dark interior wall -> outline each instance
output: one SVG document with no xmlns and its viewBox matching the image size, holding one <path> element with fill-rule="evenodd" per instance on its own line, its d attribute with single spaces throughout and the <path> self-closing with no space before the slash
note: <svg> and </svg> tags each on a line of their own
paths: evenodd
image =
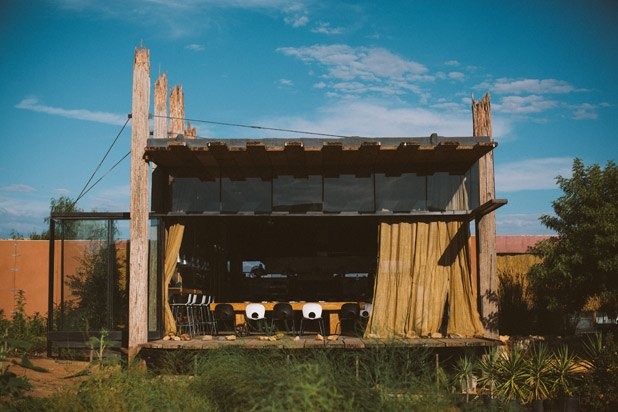
<svg viewBox="0 0 618 412">
<path fill-rule="evenodd" d="M 200 289 L 226 300 L 358 300 L 370 298 L 377 261 L 377 234 L 378 226 L 375 220 L 359 217 L 294 217 L 239 216 L 235 217 L 193 217 L 184 219 L 185 233 L 180 253 L 181 263 L 180 268 L 185 286 Z M 250 269 L 261 264 L 265 267 L 263 271 Z"/>
</svg>

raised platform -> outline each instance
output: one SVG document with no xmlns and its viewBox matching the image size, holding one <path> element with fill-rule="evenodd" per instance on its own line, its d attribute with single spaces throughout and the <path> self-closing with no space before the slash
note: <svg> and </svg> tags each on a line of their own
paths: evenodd
<svg viewBox="0 0 618 412">
<path fill-rule="evenodd" d="M 278 349 L 295 349 L 328 348 L 353 349 L 362 349 L 389 345 L 405 347 L 453 348 L 460 347 L 488 347 L 502 345 L 499 340 L 479 338 L 426 338 L 382 340 L 343 336 L 339 336 L 331 341 L 327 338 L 317 341 L 315 333 L 298 338 L 288 335 L 276 340 L 265 340 L 257 336 L 238 337 L 234 340 L 229 340 L 224 336 L 214 336 L 205 340 L 200 335 L 187 341 L 161 340 L 152 341 L 141 345 L 142 349 L 162 349 L 166 350 L 179 349 L 191 350 L 212 349 L 227 347 L 237 347 L 261 349 L 267 348 Z"/>
</svg>

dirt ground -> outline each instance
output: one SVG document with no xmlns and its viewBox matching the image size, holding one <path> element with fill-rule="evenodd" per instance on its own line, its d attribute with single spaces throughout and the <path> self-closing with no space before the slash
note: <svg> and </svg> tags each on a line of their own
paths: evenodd
<svg viewBox="0 0 618 412">
<path fill-rule="evenodd" d="M 65 389 L 76 388 L 87 376 L 70 377 L 88 368 L 88 362 L 73 360 L 60 360 L 43 357 L 34 357 L 30 359 L 35 366 L 42 367 L 50 372 L 39 372 L 11 363 L 9 370 L 19 376 L 25 376 L 32 386 L 31 390 L 26 394 L 33 397 L 47 397 L 58 391 Z M 9 362 L 15 360 L 17 363 L 20 359 L 8 359 Z"/>
</svg>

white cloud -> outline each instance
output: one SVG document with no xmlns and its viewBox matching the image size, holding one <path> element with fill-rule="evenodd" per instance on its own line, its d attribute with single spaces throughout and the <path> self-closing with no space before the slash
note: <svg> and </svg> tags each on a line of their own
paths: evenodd
<svg viewBox="0 0 618 412">
<path fill-rule="evenodd" d="M 107 112 L 93 111 L 85 109 L 67 109 L 43 105 L 39 103 L 38 99 L 34 97 L 28 97 L 19 102 L 15 107 L 21 109 L 44 113 L 74 119 L 90 121 L 114 125 L 124 125 L 126 121 L 126 115 L 121 115 Z"/>
<path fill-rule="evenodd" d="M 588 103 L 584 103 L 575 107 L 573 113 L 573 118 L 577 120 L 593 120 L 598 118 L 597 106 Z"/>
<path fill-rule="evenodd" d="M 186 46 L 184 47 L 188 50 L 194 51 L 196 52 L 200 52 L 205 50 L 205 46 L 203 44 L 199 44 L 193 43 Z"/>
<path fill-rule="evenodd" d="M 455 67 L 460 66 L 460 62 L 456 60 L 449 60 L 445 62 L 444 63 L 445 66 L 450 66 Z"/>
<path fill-rule="evenodd" d="M 23 184 L 9 184 L 11 185 L 0 186 L 0 191 L 5 192 L 18 192 L 25 193 L 34 192 L 37 190 L 31 186 Z"/>
<path fill-rule="evenodd" d="M 496 225 L 498 234 L 502 234 L 519 235 L 552 234 L 554 233 L 539 222 L 540 213 L 522 214 L 505 214 L 499 209 L 496 215 Z"/>
<path fill-rule="evenodd" d="M 390 107 L 376 101 L 351 100 L 353 101 L 343 101 L 321 108 L 311 119 L 298 117 L 282 117 L 262 120 L 261 124 L 276 124 L 283 128 L 319 132 L 342 135 L 375 137 L 404 136 L 410 137 L 427 136 L 434 132 L 444 136 L 460 136 L 471 135 L 469 114 L 445 113 L 440 111 L 409 107 Z"/>
<path fill-rule="evenodd" d="M 558 107 L 558 102 L 554 100 L 550 100 L 538 95 L 530 95 L 528 96 L 506 96 L 501 99 L 500 102 L 492 105 L 494 109 L 498 112 L 520 114 L 538 113 Z"/>
<path fill-rule="evenodd" d="M 393 94 L 400 94 L 410 92 L 422 94 L 422 90 L 415 82 L 434 80 L 434 77 L 428 74 L 428 70 L 423 64 L 403 58 L 383 48 L 352 47 L 344 44 L 336 44 L 332 45 L 316 45 L 305 47 L 286 47 L 278 48 L 277 51 L 287 56 L 295 57 L 308 64 L 317 64 L 327 72 L 322 76 L 335 81 L 327 86 L 334 89 L 335 94 L 344 92 L 356 94 L 364 93 Z"/>
<path fill-rule="evenodd" d="M 465 76 L 464 73 L 456 71 L 453 71 L 448 73 L 448 77 L 451 79 L 459 80 L 463 80 Z"/>
<path fill-rule="evenodd" d="M 525 160 L 505 163 L 497 163 L 495 167 L 495 173 L 496 187 L 501 192 L 513 192 L 525 190 L 537 190 L 556 189 L 557 185 L 555 179 L 558 175 L 565 177 L 571 177 L 571 168 L 573 159 L 569 157 L 552 157 L 550 158 L 526 159 Z"/>
<path fill-rule="evenodd" d="M 285 0 L 59 0 L 56 4 L 61 8 L 75 12 L 92 12 L 99 16 L 129 21 L 149 29 L 156 28 L 166 37 L 179 38 L 194 36 L 216 19 L 216 11 L 224 9 L 237 9 L 261 12 L 277 16 L 282 16 L 285 23 L 294 27 L 302 27 L 308 24 L 309 20 L 306 2 Z"/>
<path fill-rule="evenodd" d="M 517 80 L 506 78 L 501 78 L 496 80 L 493 84 L 489 83 L 484 83 L 478 86 L 482 88 L 489 89 L 499 94 L 560 94 L 569 93 L 577 91 L 582 91 L 582 89 L 577 89 L 576 87 L 565 81 L 554 79 L 523 79 Z"/>
<path fill-rule="evenodd" d="M 343 32 L 343 28 L 339 27 L 332 27 L 329 23 L 325 22 L 321 22 L 317 24 L 317 26 L 311 29 L 312 32 L 322 34 L 331 35 L 335 35 L 340 34 Z"/>
<path fill-rule="evenodd" d="M 277 82 L 278 85 L 282 87 L 288 87 L 286 88 L 292 87 L 294 86 L 294 82 L 292 80 L 286 79 L 279 79 Z"/>
<path fill-rule="evenodd" d="M 318 82 L 313 85 L 314 88 L 318 89 L 322 89 L 326 87 L 326 83 L 322 82 Z"/>
</svg>

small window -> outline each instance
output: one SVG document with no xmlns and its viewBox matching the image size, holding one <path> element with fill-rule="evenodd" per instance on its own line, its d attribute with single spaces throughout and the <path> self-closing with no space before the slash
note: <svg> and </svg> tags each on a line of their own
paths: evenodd
<svg viewBox="0 0 618 412">
<path fill-rule="evenodd" d="M 413 173 L 403 173 L 396 175 L 389 175 L 381 173 L 376 175 L 376 210 L 380 212 L 407 212 L 419 210 L 426 210 L 427 206 L 426 201 L 426 176 L 418 176 Z"/>
<path fill-rule="evenodd" d="M 276 176 L 273 182 L 273 211 L 282 212 L 299 213 L 303 213 L 311 211 L 322 211 L 322 177 L 319 175 L 311 175 L 303 177 L 298 177 L 287 175 Z"/>
<path fill-rule="evenodd" d="M 228 178 L 223 178 L 221 187 L 222 209 L 223 213 L 249 212 L 258 213 L 269 213 L 271 210 L 271 184 L 270 180 L 264 180 L 260 178 L 250 178 L 239 180 L 235 180 Z"/>
<path fill-rule="evenodd" d="M 374 212 L 373 176 L 362 177 L 351 175 L 340 175 L 336 177 L 324 177 L 324 210 L 328 212 Z"/>
<path fill-rule="evenodd" d="M 207 181 L 203 181 L 198 178 L 175 178 L 172 183 L 172 212 L 183 212 L 188 213 L 195 212 L 199 213 L 204 212 L 218 212 L 220 207 L 219 190 L 219 179 Z"/>
</svg>

